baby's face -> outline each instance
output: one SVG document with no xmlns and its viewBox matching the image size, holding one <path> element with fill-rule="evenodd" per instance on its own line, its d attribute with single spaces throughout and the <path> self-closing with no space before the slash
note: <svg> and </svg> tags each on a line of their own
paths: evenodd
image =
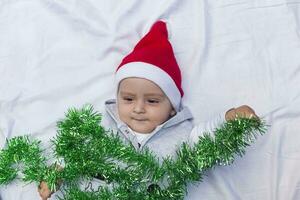
<svg viewBox="0 0 300 200">
<path fill-rule="evenodd" d="M 154 83 L 146 79 L 138 78 L 126 78 L 120 82 L 119 88 L 117 96 L 117 101 L 118 113 L 121 120 L 125 123 L 133 130 L 140 133 L 149 133 L 153 131 L 157 126 L 163 123 L 176 113 L 173 108 L 169 100 L 162 90 Z"/>
</svg>

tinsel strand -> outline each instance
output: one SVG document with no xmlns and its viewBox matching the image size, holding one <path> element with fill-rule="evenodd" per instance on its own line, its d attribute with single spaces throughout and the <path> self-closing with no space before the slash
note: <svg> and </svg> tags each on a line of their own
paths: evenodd
<svg viewBox="0 0 300 200">
<path fill-rule="evenodd" d="M 225 123 L 214 131 L 213 137 L 206 133 L 194 144 L 183 143 L 177 154 L 176 160 L 166 157 L 161 164 L 149 149 L 145 148 L 142 152 L 137 152 L 131 144 L 126 144 L 114 132 L 107 130 L 100 125 L 102 115 L 93 110 L 92 106 L 86 106 L 81 109 L 70 109 L 66 114 L 66 118 L 58 122 L 57 136 L 52 141 L 54 150 L 57 160 L 63 160 L 63 162 L 53 164 L 48 167 L 39 146 L 40 142 L 36 140 L 31 141 L 28 136 L 21 136 L 13 138 L 7 141 L 6 148 L 0 151 L 0 185 L 8 184 L 18 176 L 20 170 L 23 175 L 22 179 L 26 182 L 35 182 L 46 181 L 52 190 L 56 190 L 58 182 L 63 182 L 62 188 L 64 195 L 58 199 L 87 200 L 91 199 L 112 200 L 134 200 L 142 199 L 146 200 L 183 199 L 186 193 L 187 182 L 201 181 L 203 172 L 217 165 L 227 165 L 233 162 L 236 155 L 241 156 L 245 153 L 246 149 L 256 138 L 258 134 L 266 133 L 265 123 L 259 119 L 238 117 L 234 120 Z M 80 189 L 80 180 L 92 180 L 95 176 L 113 187 L 101 186 L 96 191 L 85 191 Z M 57 165 L 62 165 L 63 170 L 58 170 Z"/>
</svg>

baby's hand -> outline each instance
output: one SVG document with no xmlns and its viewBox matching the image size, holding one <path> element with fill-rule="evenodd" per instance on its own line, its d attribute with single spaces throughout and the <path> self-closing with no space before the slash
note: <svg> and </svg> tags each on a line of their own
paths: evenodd
<svg viewBox="0 0 300 200">
<path fill-rule="evenodd" d="M 232 120 L 236 118 L 237 116 L 241 117 L 250 118 L 254 117 L 257 118 L 259 117 L 256 115 L 254 110 L 250 107 L 246 105 L 242 105 L 244 106 L 241 106 L 237 108 L 233 108 L 227 111 L 225 115 L 226 122 L 227 121 Z"/>
<path fill-rule="evenodd" d="M 53 193 L 54 192 L 50 190 L 46 182 L 42 181 L 38 187 L 38 191 L 40 196 L 41 196 L 42 200 L 46 200 L 51 197 L 51 196 Z"/>
<path fill-rule="evenodd" d="M 52 192 L 45 181 L 41 181 L 38 187 L 38 191 L 40 196 L 41 196 L 42 200 L 46 200 L 51 197 L 51 196 L 54 192 L 53 190 Z M 59 171 L 59 172 L 63 170 L 63 167 L 57 164 L 53 165 L 55 166 L 55 170 Z M 58 180 L 56 186 L 58 189 L 61 186 L 62 182 L 62 180 Z"/>
</svg>

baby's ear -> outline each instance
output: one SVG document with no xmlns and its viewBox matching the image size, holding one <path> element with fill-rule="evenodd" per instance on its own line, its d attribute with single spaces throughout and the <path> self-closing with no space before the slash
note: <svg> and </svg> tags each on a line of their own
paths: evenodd
<svg viewBox="0 0 300 200">
<path fill-rule="evenodd" d="M 170 112 L 170 116 L 173 117 L 175 114 L 176 116 L 176 111 L 174 109 Z"/>
</svg>

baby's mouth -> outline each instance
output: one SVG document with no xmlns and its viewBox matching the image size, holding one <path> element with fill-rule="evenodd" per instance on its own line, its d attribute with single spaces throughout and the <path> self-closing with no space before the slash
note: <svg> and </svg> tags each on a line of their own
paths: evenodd
<svg viewBox="0 0 300 200">
<path fill-rule="evenodd" d="M 140 118 L 142 119 L 138 118 L 132 118 L 133 120 L 138 121 L 147 121 L 147 119 Z"/>
</svg>

